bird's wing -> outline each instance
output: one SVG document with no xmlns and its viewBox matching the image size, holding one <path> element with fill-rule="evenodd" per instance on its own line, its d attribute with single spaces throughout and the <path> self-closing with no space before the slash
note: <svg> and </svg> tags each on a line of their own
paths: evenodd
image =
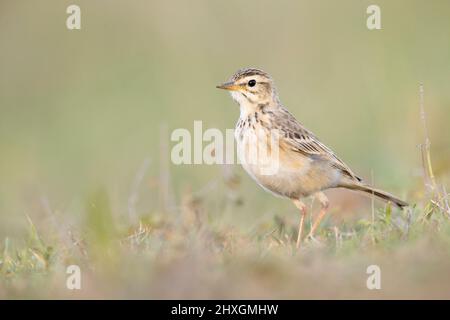
<svg viewBox="0 0 450 320">
<path fill-rule="evenodd" d="M 300 124 L 290 112 L 283 108 L 280 108 L 280 111 L 275 113 L 277 116 L 275 121 L 275 128 L 280 131 L 283 141 L 294 151 L 319 160 L 328 161 L 331 166 L 339 170 L 348 177 L 357 181 L 361 181 L 362 179 L 355 175 L 352 171 L 342 160 L 337 157 L 333 151 L 324 144 L 310 131 Z"/>
</svg>

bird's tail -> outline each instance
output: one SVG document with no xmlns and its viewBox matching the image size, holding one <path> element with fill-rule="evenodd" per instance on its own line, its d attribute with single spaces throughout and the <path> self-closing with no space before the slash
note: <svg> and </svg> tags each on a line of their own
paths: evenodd
<svg viewBox="0 0 450 320">
<path fill-rule="evenodd" d="M 404 201 L 399 199 L 393 195 L 389 193 L 361 183 L 353 183 L 351 184 L 347 184 L 340 186 L 346 188 L 353 190 L 361 191 L 374 195 L 383 200 L 387 202 L 390 202 L 402 209 L 410 205 L 408 203 Z"/>
</svg>

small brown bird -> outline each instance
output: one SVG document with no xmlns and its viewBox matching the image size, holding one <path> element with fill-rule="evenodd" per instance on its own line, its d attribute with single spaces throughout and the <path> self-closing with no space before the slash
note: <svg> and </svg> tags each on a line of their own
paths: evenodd
<svg viewBox="0 0 450 320">
<path fill-rule="evenodd" d="M 321 203 L 321 209 L 318 216 L 312 225 L 308 237 L 312 238 L 316 230 L 327 211 L 330 202 L 322 191 L 331 188 L 344 188 L 365 192 L 402 208 L 409 204 L 386 192 L 366 184 L 340 159 L 310 131 L 297 121 L 293 115 L 282 105 L 278 97 L 272 78 L 265 72 L 259 69 L 247 68 L 236 72 L 228 82 L 217 86 L 217 88 L 229 90 L 233 99 L 240 105 L 240 117 L 235 128 L 238 156 L 244 168 L 253 179 L 265 189 L 276 195 L 291 199 L 299 210 L 301 214 L 296 245 L 300 248 L 304 220 L 306 213 L 306 206 L 300 199 L 312 195 Z"/>
</svg>

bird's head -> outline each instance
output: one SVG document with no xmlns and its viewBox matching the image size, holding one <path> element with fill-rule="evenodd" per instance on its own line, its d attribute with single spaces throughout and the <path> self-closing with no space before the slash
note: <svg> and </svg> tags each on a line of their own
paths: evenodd
<svg viewBox="0 0 450 320">
<path fill-rule="evenodd" d="M 217 88 L 229 90 L 234 100 L 242 106 L 257 106 L 258 104 L 277 103 L 278 99 L 272 78 L 265 72 L 261 70 L 252 68 L 246 68 L 238 71 L 231 77 L 229 81 L 217 86 Z"/>
</svg>

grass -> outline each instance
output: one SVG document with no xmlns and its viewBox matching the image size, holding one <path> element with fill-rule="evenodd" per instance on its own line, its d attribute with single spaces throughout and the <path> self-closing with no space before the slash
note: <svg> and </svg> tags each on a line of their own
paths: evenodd
<svg viewBox="0 0 450 320">
<path fill-rule="evenodd" d="M 87 219 L 76 226 L 66 227 L 59 223 L 53 228 L 44 225 L 42 232 L 29 217 L 25 240 L 14 242 L 7 238 L 2 242 L 0 260 L 1 298 L 449 298 L 450 283 L 446 271 L 450 265 L 450 226 L 448 214 L 430 200 L 421 201 L 411 209 L 403 212 L 392 209 L 388 206 L 377 211 L 374 220 L 362 219 L 343 225 L 334 225 L 328 220 L 318 234 L 319 243 L 308 241 L 300 252 L 295 249 L 295 225 L 286 221 L 278 215 L 247 230 L 225 223 L 216 215 L 210 214 L 201 199 L 185 193 L 178 212 L 156 212 L 140 215 L 136 225 L 115 220 L 110 208 L 107 195 L 103 190 L 93 194 L 87 202 Z M 82 272 L 82 289 L 78 291 L 65 289 L 66 267 L 71 264 L 80 265 Z M 382 289 L 374 291 L 366 289 L 366 268 L 372 264 L 380 265 L 382 272 Z M 227 204 L 232 207 L 240 204 L 232 202 Z"/>
</svg>

